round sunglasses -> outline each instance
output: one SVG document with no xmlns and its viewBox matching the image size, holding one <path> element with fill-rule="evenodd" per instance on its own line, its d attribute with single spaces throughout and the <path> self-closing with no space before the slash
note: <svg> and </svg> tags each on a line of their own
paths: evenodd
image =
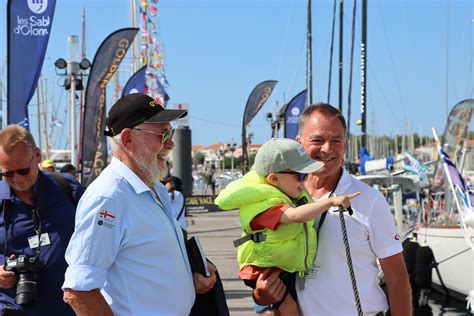
<svg viewBox="0 0 474 316">
<path fill-rule="evenodd" d="M 277 173 L 281 173 L 294 175 L 297 179 L 298 181 L 302 182 L 306 180 L 307 176 L 307 174 L 305 174 L 290 170 L 286 170 L 288 171 L 281 171 Z"/>
<path fill-rule="evenodd" d="M 172 139 L 175 130 L 172 128 L 167 130 L 162 134 L 161 134 L 147 130 L 146 130 L 139 128 L 133 128 L 133 130 L 149 133 L 161 137 L 161 143 L 164 144 L 169 140 Z"/>
</svg>

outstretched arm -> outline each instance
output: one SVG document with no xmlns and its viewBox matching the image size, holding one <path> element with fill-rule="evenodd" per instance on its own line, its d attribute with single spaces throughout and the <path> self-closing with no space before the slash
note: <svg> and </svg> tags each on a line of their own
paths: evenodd
<svg viewBox="0 0 474 316">
<path fill-rule="evenodd" d="M 280 223 L 288 224 L 289 223 L 301 223 L 306 222 L 313 219 L 319 215 L 332 206 L 338 206 L 340 205 L 346 208 L 350 206 L 350 200 L 360 194 L 360 191 L 352 194 L 346 195 L 341 195 L 321 200 L 317 202 L 310 203 L 299 206 L 295 208 L 290 208 L 286 209 L 280 219 Z"/>
</svg>

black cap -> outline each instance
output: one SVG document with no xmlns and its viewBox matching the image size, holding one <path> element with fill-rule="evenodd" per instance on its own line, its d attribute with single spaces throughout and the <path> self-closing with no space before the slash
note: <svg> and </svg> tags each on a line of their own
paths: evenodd
<svg viewBox="0 0 474 316">
<path fill-rule="evenodd" d="M 176 190 L 178 191 L 182 191 L 182 183 L 181 179 L 175 176 L 170 176 L 167 182 L 171 182 Z"/>
<path fill-rule="evenodd" d="M 60 173 L 67 173 L 73 171 L 77 171 L 77 169 L 71 164 L 66 164 L 60 169 Z"/>
<path fill-rule="evenodd" d="M 125 128 L 132 128 L 144 122 L 157 123 L 171 122 L 171 121 L 187 116 L 187 110 L 173 110 L 164 108 L 151 97 L 142 93 L 134 93 L 121 98 L 113 105 L 108 114 L 106 122 L 107 130 L 103 131 L 106 136 L 114 136 L 118 134 Z"/>
</svg>

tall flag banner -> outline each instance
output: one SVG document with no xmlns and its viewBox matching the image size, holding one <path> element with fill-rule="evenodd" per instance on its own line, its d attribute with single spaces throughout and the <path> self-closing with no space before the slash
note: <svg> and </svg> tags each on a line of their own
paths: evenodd
<svg viewBox="0 0 474 316">
<path fill-rule="evenodd" d="M 144 93 L 145 89 L 146 74 L 147 66 L 145 65 L 137 71 L 130 77 L 125 86 L 123 90 L 122 96 L 125 96 L 134 93 Z"/>
<path fill-rule="evenodd" d="M 305 89 L 291 99 L 287 106 L 286 105 L 285 120 L 284 137 L 287 138 L 294 139 L 298 135 L 300 114 L 304 111 L 307 95 L 307 90 Z"/>
<path fill-rule="evenodd" d="M 168 101 L 170 98 L 161 82 L 157 77 L 156 79 L 156 86 L 157 84 L 156 92 L 154 96 L 154 98 L 158 103 L 164 107 L 166 107 L 166 105 Z"/>
<path fill-rule="evenodd" d="M 248 148 L 247 126 L 263 106 L 268 99 L 272 92 L 277 82 L 278 81 L 272 80 L 268 80 L 260 83 L 255 87 L 248 98 L 244 113 L 243 119 L 242 134 L 242 159 L 243 173 L 249 172 L 249 163 Z"/>
<path fill-rule="evenodd" d="M 155 80 L 156 78 L 164 76 L 164 52 L 157 39 L 158 33 L 158 28 L 157 28 L 159 16 L 158 11 L 157 1 L 141 0 L 139 8 L 140 22 L 140 61 L 141 65 L 147 65 L 147 75 L 145 79 L 145 93 L 151 96 L 158 102 L 163 105 L 166 103 L 166 95 L 160 92 L 160 86 L 164 81 Z"/>
<path fill-rule="evenodd" d="M 107 149 L 106 138 L 104 134 L 106 113 L 106 88 L 107 84 L 118 68 L 138 31 L 138 28 L 124 28 L 112 33 L 103 41 L 95 55 L 90 72 L 86 92 L 83 125 L 82 145 L 81 150 L 82 174 L 81 185 L 87 185 L 95 179 L 105 167 L 107 163 Z"/>
<path fill-rule="evenodd" d="M 462 176 L 459 172 L 447 153 L 442 149 L 440 141 L 434 128 L 432 129 L 437 146 L 438 152 L 443 165 L 444 172 L 448 181 L 457 208 L 461 217 L 460 222 L 463 229 L 465 240 L 474 252 L 473 242 L 472 244 L 469 229 L 465 222 L 472 222 L 473 213 L 472 206 L 474 201 L 474 197 L 471 193 Z"/>
<path fill-rule="evenodd" d="M 35 1 L 17 0 L 8 0 L 7 5 L 7 100 L 7 124 L 19 124 L 29 129 L 28 104 L 32 97 L 37 86 L 38 79 L 41 71 L 47 47 L 55 10 L 56 0 L 39 0 Z"/>
<path fill-rule="evenodd" d="M 421 182 L 426 177 L 427 171 L 427 167 L 409 153 L 405 151 L 405 156 L 406 158 L 403 163 L 403 169 L 408 172 L 412 173 L 418 176 Z"/>
<path fill-rule="evenodd" d="M 456 104 L 449 114 L 445 129 L 443 136 L 441 148 L 451 157 L 456 157 L 456 147 L 461 144 L 466 137 L 474 106 L 474 99 L 467 99 Z M 443 188 L 444 181 L 443 172 L 443 165 L 440 158 L 436 166 L 432 182 L 431 189 L 433 191 L 438 191 Z"/>
</svg>

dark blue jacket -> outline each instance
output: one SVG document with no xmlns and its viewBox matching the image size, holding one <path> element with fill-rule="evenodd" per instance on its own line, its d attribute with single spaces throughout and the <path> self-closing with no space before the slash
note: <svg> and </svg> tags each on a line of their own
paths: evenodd
<svg viewBox="0 0 474 316">
<path fill-rule="evenodd" d="M 49 233 L 50 245 L 41 246 L 39 257 L 44 266 L 38 274 L 38 292 L 39 302 L 33 307 L 24 309 L 24 315 L 32 316 L 61 315 L 75 315 L 69 305 L 63 302 L 63 293 L 61 287 L 64 281 L 64 276 L 67 266 L 64 256 L 69 240 L 74 230 L 75 207 L 62 188 L 55 181 L 52 175 L 40 172 L 37 181 L 33 189 L 36 195 L 38 191 L 38 185 L 40 178 L 44 186 L 44 207 L 40 214 L 43 233 Z M 7 257 L 14 253 L 17 257 L 23 254 L 33 257 L 37 249 L 31 249 L 27 238 L 36 235 L 34 224 L 32 220 L 33 207 L 23 202 L 11 191 L 11 199 L 10 208 L 12 216 L 11 223 L 8 228 Z M 0 289 L 0 310 L 3 310 L 6 304 L 16 309 L 23 309 L 15 303 L 16 287 L 9 289 Z M 4 250 L 5 244 L 5 223 L 2 215 L 0 219 L 0 265 L 5 262 Z M 78 200 L 84 191 L 79 183 L 66 179 L 70 185 L 74 199 Z M 35 207 L 38 199 L 36 196 L 33 201 Z M 3 209 L 2 201 L 0 199 L 0 205 Z"/>
</svg>

